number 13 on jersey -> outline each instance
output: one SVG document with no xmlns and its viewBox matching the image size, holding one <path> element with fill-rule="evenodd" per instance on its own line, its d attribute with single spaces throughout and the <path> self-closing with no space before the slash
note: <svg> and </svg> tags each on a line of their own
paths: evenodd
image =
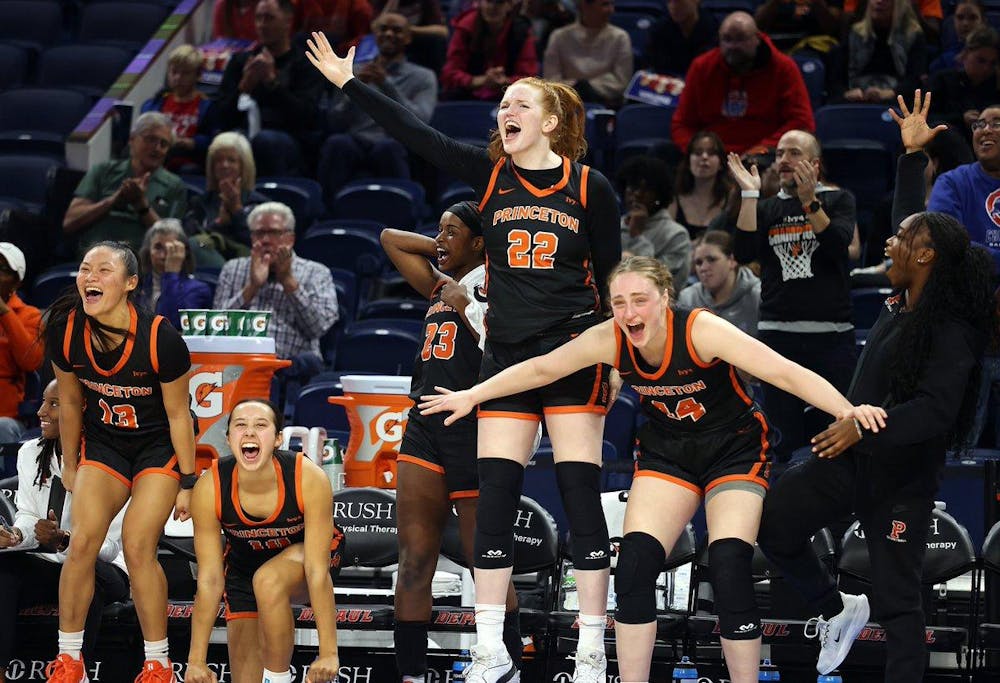
<svg viewBox="0 0 1000 683">
<path fill-rule="evenodd" d="M 553 233 L 544 231 L 533 234 L 523 229 L 514 229 L 508 232 L 509 247 L 507 251 L 509 268 L 551 269 L 554 267 L 554 256 L 558 246 L 558 236 Z"/>
</svg>

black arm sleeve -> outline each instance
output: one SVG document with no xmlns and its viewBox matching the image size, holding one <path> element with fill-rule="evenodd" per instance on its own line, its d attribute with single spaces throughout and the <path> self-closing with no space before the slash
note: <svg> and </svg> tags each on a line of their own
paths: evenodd
<svg viewBox="0 0 1000 683">
<path fill-rule="evenodd" d="M 48 359 L 52 362 L 61 370 L 65 372 L 73 372 L 71 363 L 63 354 L 63 341 L 66 329 L 65 322 L 61 324 L 49 324 L 45 332 L 46 354 Z"/>
<path fill-rule="evenodd" d="M 158 380 L 162 383 L 168 383 L 176 380 L 185 375 L 191 367 L 190 353 L 180 334 L 165 318 L 159 325 L 157 333 L 157 356 L 159 360 Z"/>
<path fill-rule="evenodd" d="M 928 158 L 923 151 L 900 155 L 897 161 L 897 168 L 892 213 L 892 224 L 890 228 L 890 234 L 894 234 L 903 220 L 908 216 L 925 210 L 926 190 L 924 175 L 924 170 L 928 162 Z"/>
<path fill-rule="evenodd" d="M 621 235 L 617 200 L 613 189 L 606 177 L 592 168 L 588 178 L 587 194 L 589 198 L 587 209 L 587 225 L 589 230 L 591 255 L 596 285 L 602 299 L 607 296 L 607 279 L 610 272 L 621 259 Z"/>
<path fill-rule="evenodd" d="M 758 255 L 758 244 L 760 225 L 760 214 L 758 210 L 758 224 L 757 231 L 751 232 L 743 230 L 738 228 L 733 231 L 733 243 L 734 255 L 738 263 L 743 264 L 749 263 L 757 259 Z"/>
<path fill-rule="evenodd" d="M 486 149 L 454 141 L 422 121 L 394 100 L 356 78 L 352 78 L 344 84 L 343 91 L 357 105 L 367 113 L 395 139 L 439 169 L 446 171 L 471 186 L 480 194 L 485 190 L 493 167 Z"/>
</svg>

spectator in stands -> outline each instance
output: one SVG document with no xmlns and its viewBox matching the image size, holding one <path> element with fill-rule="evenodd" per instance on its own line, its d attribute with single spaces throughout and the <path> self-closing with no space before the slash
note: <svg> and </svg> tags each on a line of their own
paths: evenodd
<svg viewBox="0 0 1000 683">
<path fill-rule="evenodd" d="M 936 43 L 938 39 L 943 13 L 942 5 L 940 0 L 910 0 L 906 3 L 911 5 L 915 15 L 929 43 Z M 865 0 L 843 0 L 843 15 L 850 21 L 856 21 L 862 18 L 862 14 L 866 8 Z"/>
<path fill-rule="evenodd" d="M 17 291 L 24 278 L 26 270 L 25 258 L 20 249 L 10 242 L 0 242 L 0 378 L 0 439 L 0 443 L 14 443 L 20 441 L 25 429 L 24 424 L 18 419 L 19 405 L 25 398 L 26 374 L 36 371 L 41 367 L 43 360 L 43 349 L 38 339 L 41 314 L 38 308 L 28 305 L 19 298 Z"/>
<path fill-rule="evenodd" d="M 710 230 L 703 235 L 694 246 L 693 265 L 698 281 L 681 290 L 677 298 L 677 305 L 684 308 L 707 308 L 748 334 L 756 338 L 760 299 L 760 281 L 749 268 L 738 263 L 734 255 L 732 235 L 724 231 Z"/>
<path fill-rule="evenodd" d="M 202 173 L 204 158 L 209 142 L 210 123 L 207 119 L 212 101 L 196 88 L 202 68 L 203 56 L 198 48 L 185 44 L 174 49 L 168 58 L 167 86 L 142 105 L 142 112 L 159 111 L 167 115 L 173 123 L 174 141 L 165 163 L 168 169 L 175 172 Z"/>
<path fill-rule="evenodd" d="M 755 9 L 755 19 L 760 29 L 772 36 L 781 33 L 784 37 L 782 41 L 774 40 L 782 49 L 787 50 L 797 45 L 801 40 L 806 39 L 809 46 L 814 48 L 824 46 L 828 49 L 835 46 L 840 33 L 841 7 L 829 4 L 824 0 L 766 0 Z M 808 39 L 825 36 L 825 40 L 808 41 Z"/>
<path fill-rule="evenodd" d="M 350 46 L 355 45 L 368 33 L 374 14 L 369 0 L 308 0 L 316 7 L 305 11 L 301 23 L 293 23 L 293 31 L 297 32 L 300 28 L 307 33 L 314 31 L 323 31 L 331 42 L 346 51 Z M 306 3 L 302 0 L 298 6 L 300 10 Z"/>
<path fill-rule="evenodd" d="M 941 51 L 931 63 L 928 70 L 932 74 L 937 71 L 961 67 L 958 57 L 965 48 L 967 38 L 974 30 L 988 25 L 984 7 L 981 0 L 959 0 L 950 19 L 954 26 L 954 30 L 949 37 L 947 32 L 943 32 Z"/>
<path fill-rule="evenodd" d="M 293 365 L 282 373 L 296 378 L 314 375 L 323 365 L 318 341 L 338 319 L 337 297 L 329 268 L 323 264 L 302 258 L 293 252 L 295 237 L 295 218 L 290 208 L 278 202 L 267 202 L 257 206 L 248 217 L 252 246 L 251 255 L 228 261 L 221 271 L 214 299 L 214 309 L 233 309 L 264 310 L 272 312 L 269 335 L 274 337 L 278 358 L 293 360 Z"/>
<path fill-rule="evenodd" d="M 718 135 L 710 131 L 701 131 L 691 138 L 686 151 L 686 158 L 678 166 L 674 189 L 674 198 L 668 207 L 671 216 L 687 229 L 692 241 L 700 236 L 714 219 L 725 212 L 732 184 L 725 166 L 725 147 Z"/>
<path fill-rule="evenodd" d="M 376 17 L 384 12 L 390 12 L 403 15 L 410 24 L 411 42 L 407 49 L 407 56 L 412 62 L 428 68 L 436 73 L 440 72 L 444 62 L 449 34 L 440 0 L 372 0 L 372 6 Z"/>
<path fill-rule="evenodd" d="M 362 169 L 377 177 L 410 178 L 409 158 L 405 147 L 389 135 L 337 88 L 331 93 L 333 101 L 328 114 L 328 128 L 334 132 L 325 142 L 320 154 L 317 177 L 322 185 L 328 206 L 332 206 L 336 192 Z M 429 122 L 437 101 L 437 78 L 431 70 L 408 61 L 405 53 L 412 37 L 408 20 L 401 14 L 384 12 L 371 23 L 379 52 L 373 61 L 356 65 L 356 77 L 404 106 L 424 123 Z"/>
<path fill-rule="evenodd" d="M 798 129 L 813 131 L 814 123 L 809 97 L 801 73 L 793 60 L 776 49 L 768 37 L 757 29 L 754 19 L 747 12 L 736 11 L 725 18 L 719 32 L 720 46 L 693 60 L 685 80 L 686 85 L 672 120 L 672 139 L 679 148 L 686 149 L 697 132 L 707 130 L 717 133 L 729 151 L 741 154 L 761 155 L 773 150 L 780 137 L 789 130 Z"/>
<path fill-rule="evenodd" d="M 322 91 L 322 81 L 300 50 L 291 47 L 293 7 L 291 0 L 259 0 L 254 11 L 259 44 L 251 50 L 233 55 L 228 64 L 221 84 L 216 108 L 221 129 L 246 129 L 252 142 L 258 169 L 261 175 L 294 175 L 306 169 L 303 153 L 315 145 L 318 119 L 318 104 Z"/>
<path fill-rule="evenodd" d="M 208 149 L 206 167 L 206 192 L 191 199 L 189 210 L 184 219 L 186 230 L 192 237 L 196 267 L 221 267 L 226 260 L 249 255 L 251 242 L 246 218 L 255 206 L 269 199 L 254 189 L 256 182 L 256 167 L 250 143 L 243 135 L 237 132 L 223 132 L 215 137 Z"/>
<path fill-rule="evenodd" d="M 38 413 L 42 435 L 21 445 L 17 459 L 18 483 L 15 501 L 17 511 L 13 526 L 0 528 L 0 632 L 0 682 L 7 680 L 4 674 L 11 659 L 16 633 L 16 618 L 19 610 L 31 606 L 53 604 L 58 594 L 60 576 L 70 537 L 72 496 L 62 485 L 62 456 L 59 438 L 59 398 L 56 381 L 52 380 L 45 389 Z M 93 596 L 86 618 L 82 650 L 86 662 L 94 662 L 93 654 L 105 605 L 129 599 L 129 579 L 122 551 L 121 531 L 124 509 L 113 520 L 98 556 Z"/>
<path fill-rule="evenodd" d="M 542 77 L 569 85 L 575 88 L 583 101 L 599 103 L 609 107 L 621 106 L 624 91 L 633 73 L 633 54 L 630 36 L 622 29 L 609 23 L 614 10 L 614 0 L 577 0 L 577 20 L 572 24 L 557 29 L 551 34 L 544 55 Z"/>
<path fill-rule="evenodd" d="M 213 39 L 224 38 L 231 38 L 253 42 L 257 40 L 257 34 L 255 20 L 255 0 L 215 0 L 213 11 L 212 35 Z"/>
<path fill-rule="evenodd" d="M 939 176 L 933 186 L 927 206 L 928 211 L 938 211 L 955 217 L 968 231 L 973 242 L 986 247 L 990 252 L 996 263 L 1000 264 L 1000 212 L 997 205 L 1000 187 L 1000 105 L 987 106 L 971 125 L 974 154 L 977 162 L 959 166 Z"/>
<path fill-rule="evenodd" d="M 932 113 L 935 122 L 947 123 L 952 129 L 962 131 L 967 140 L 971 140 L 971 124 L 979 118 L 981 111 L 991 104 L 1000 103 L 1000 74 L 997 69 L 1000 52 L 1000 38 L 995 30 L 987 25 L 973 30 L 968 36 L 958 59 L 960 64 L 959 68 L 936 72 L 930 76 L 930 90 L 938 94 L 933 98 L 934 106 Z"/>
<path fill-rule="evenodd" d="M 194 260 L 187 236 L 179 219 L 160 219 L 146 232 L 139 254 L 140 281 L 137 301 L 148 310 L 167 318 L 176 329 L 180 329 L 179 309 L 209 309 L 212 304 L 212 293 L 209 285 L 194 278 Z"/>
<path fill-rule="evenodd" d="M 824 186 L 820 176 L 821 154 L 817 138 L 804 131 L 789 131 L 779 142 L 775 161 L 782 189 L 777 196 L 759 201 L 760 179 L 755 165 L 748 172 L 738 156 L 730 153 L 728 166 L 741 190 L 742 200 L 734 241 L 735 256 L 741 264 L 759 259 L 761 266 L 762 294 L 757 337 L 780 354 L 816 372 L 844 392 L 850 383 L 856 359 L 850 292 L 848 248 L 854 233 L 856 221 L 855 200 L 849 192 Z M 782 438 L 774 450 L 778 461 L 787 462 L 794 450 L 806 444 L 809 436 L 803 417 L 804 404 L 800 399 L 771 386 L 764 386 L 764 405 L 769 420 L 780 432 Z"/>
<path fill-rule="evenodd" d="M 80 255 L 84 254 L 92 243 L 105 240 L 125 241 L 136 251 L 148 227 L 163 217 L 182 217 L 186 210 L 186 189 L 181 179 L 163 167 L 166 156 L 173 144 L 172 121 L 160 112 L 147 112 L 136 118 L 129 140 L 129 159 L 103 161 L 90 168 L 78 186 L 63 220 L 63 233 L 76 236 Z"/>
<path fill-rule="evenodd" d="M 869 0 L 864 17 L 850 28 L 847 41 L 847 85 L 842 96 L 848 102 L 886 103 L 894 101 L 898 93 L 910 93 L 919 86 L 927 67 L 927 44 L 924 32 L 910 0 Z"/>
<path fill-rule="evenodd" d="M 520 12 L 531 21 L 537 52 L 543 52 L 550 36 L 553 31 L 574 22 L 575 17 L 572 0 L 522 0 Z M 452 17 L 458 14 L 455 7 L 462 7 L 462 11 L 475 0 L 455 0 L 449 13 Z"/>
<path fill-rule="evenodd" d="M 651 27 L 641 61 L 644 67 L 658 73 L 684 77 L 695 57 L 715 47 L 718 40 L 718 22 L 711 12 L 700 12 L 699 0 L 667 0 L 667 16 L 661 18 Z"/>
<path fill-rule="evenodd" d="M 453 99 L 475 99 L 490 101 L 498 99 L 506 86 L 520 78 L 538 75 L 539 65 L 530 20 L 519 13 L 513 0 L 481 0 L 478 4 L 458 16 L 453 22 L 453 33 L 449 43 L 446 59 L 441 75 L 442 97 Z"/>
<path fill-rule="evenodd" d="M 627 256 L 650 256 L 662 262 L 670 269 L 674 281 L 681 287 L 686 282 L 690 271 L 691 253 L 691 241 L 686 229 L 671 217 L 668 210 L 672 197 L 670 169 L 664 161 L 651 156 L 636 156 L 626 161 L 618 171 L 617 181 L 626 211 L 621 220 L 621 238 L 623 258 Z"/>
</svg>

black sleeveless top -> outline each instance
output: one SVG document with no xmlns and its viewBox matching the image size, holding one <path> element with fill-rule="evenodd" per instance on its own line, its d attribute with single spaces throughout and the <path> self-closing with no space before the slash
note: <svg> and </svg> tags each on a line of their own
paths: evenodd
<svg viewBox="0 0 1000 683">
<path fill-rule="evenodd" d="M 714 315 L 705 309 L 685 310 L 666 309 L 667 342 L 664 357 L 658 369 L 649 365 L 627 339 L 618 325 L 614 325 L 618 350 L 616 366 L 625 382 L 631 385 L 640 396 L 642 408 L 647 417 L 662 431 L 697 433 L 704 432 L 728 425 L 752 413 L 752 403 L 734 366 L 719 359 L 707 364 L 696 355 L 691 339 L 691 329 L 697 315 Z"/>
</svg>

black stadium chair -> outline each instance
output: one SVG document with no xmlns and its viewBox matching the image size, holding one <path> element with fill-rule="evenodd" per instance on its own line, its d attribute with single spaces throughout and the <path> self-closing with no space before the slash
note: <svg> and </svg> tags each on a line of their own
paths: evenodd
<svg viewBox="0 0 1000 683">
<path fill-rule="evenodd" d="M 852 192 L 860 207 L 873 207 L 878 205 L 890 191 L 894 180 L 895 166 L 895 154 L 881 142 L 867 139 L 836 139 L 823 142 L 823 163 L 827 176 L 831 181 Z"/>
<path fill-rule="evenodd" d="M 428 309 L 428 301 L 421 299 L 382 298 L 366 303 L 358 312 L 357 316 L 358 320 L 373 319 L 414 319 L 422 322 Z"/>
<path fill-rule="evenodd" d="M 332 268 L 340 268 L 352 271 L 361 279 L 373 277 L 381 272 L 386 259 L 378 238 L 365 231 L 339 228 L 317 228 L 310 229 L 299 242 L 296 248 L 299 252 Z"/>
<path fill-rule="evenodd" d="M 78 268 L 78 263 L 69 263 L 51 267 L 37 277 L 32 287 L 30 295 L 27 300 L 28 303 L 41 309 L 45 309 L 53 302 L 68 288 L 75 285 Z"/>
<path fill-rule="evenodd" d="M 481 147 L 488 145 L 490 131 L 497 128 L 495 115 L 496 105 L 487 102 L 465 101 L 444 101 L 437 104 L 430 120 L 431 126 L 457 141 Z"/>
<path fill-rule="evenodd" d="M 821 107 L 825 99 L 826 68 L 823 61 L 817 57 L 798 52 L 794 54 L 793 58 L 798 66 L 809 94 L 812 107 L 814 111 Z"/>
<path fill-rule="evenodd" d="M 411 375 L 414 359 L 422 341 L 418 335 L 387 326 L 375 329 L 349 329 L 344 332 L 338 344 L 334 369 L 343 371 L 352 370 L 370 371 L 388 375 Z"/>
<path fill-rule="evenodd" d="M 46 201 L 48 188 L 57 168 L 63 164 L 49 156 L 12 154 L 13 155 L 0 155 L 0 178 L 4 179 L 0 189 L 0 198 L 12 198 L 33 206 L 28 207 L 40 212 Z"/>
<path fill-rule="evenodd" d="M 59 2 L 33 0 L 8 0 L 0 3 L 0 42 L 11 43 L 31 50 L 37 55 L 47 46 L 51 45 L 59 39 L 62 29 L 62 9 Z"/>
<path fill-rule="evenodd" d="M 366 182 L 345 186 L 339 190 L 333 200 L 331 209 L 334 216 L 340 219 L 350 219 L 373 220 L 385 226 L 403 229 L 413 229 L 422 214 L 422 208 L 410 193 L 397 186 L 381 183 L 370 183 Z"/>
<path fill-rule="evenodd" d="M 647 153 L 654 145 L 671 142 L 671 120 L 676 108 L 647 104 L 629 104 L 622 107 L 616 115 L 614 138 L 614 163 L 616 167 L 620 166 L 622 161 L 633 155 Z"/>
<path fill-rule="evenodd" d="M 131 56 L 129 52 L 119 47 L 99 45 L 66 45 L 50 48 L 43 53 L 40 60 L 38 82 L 39 86 L 75 89 L 96 99 L 104 95 L 107 90 L 123 72 L 131 60 Z"/>
<path fill-rule="evenodd" d="M 83 43 L 119 46 L 131 50 L 136 51 L 151 39 L 170 13 L 165 7 L 142 2 L 95 2 L 84 7 L 81 13 L 79 39 Z"/>
<path fill-rule="evenodd" d="M 0 93 L 0 151 L 20 153 L 43 153 L 63 158 L 66 138 L 87 114 L 91 105 L 90 97 L 78 91 L 69 89 L 23 88 Z"/>
<path fill-rule="evenodd" d="M 0 43 L 0 91 L 20 87 L 26 79 L 29 65 L 28 48 L 11 44 Z"/>
<path fill-rule="evenodd" d="M 894 154 L 901 145 L 898 125 L 892 120 L 885 105 L 867 104 L 838 104 L 822 106 L 814 112 L 817 138 L 825 145 L 829 141 L 860 138 L 881 143 L 888 151 Z"/>
</svg>

